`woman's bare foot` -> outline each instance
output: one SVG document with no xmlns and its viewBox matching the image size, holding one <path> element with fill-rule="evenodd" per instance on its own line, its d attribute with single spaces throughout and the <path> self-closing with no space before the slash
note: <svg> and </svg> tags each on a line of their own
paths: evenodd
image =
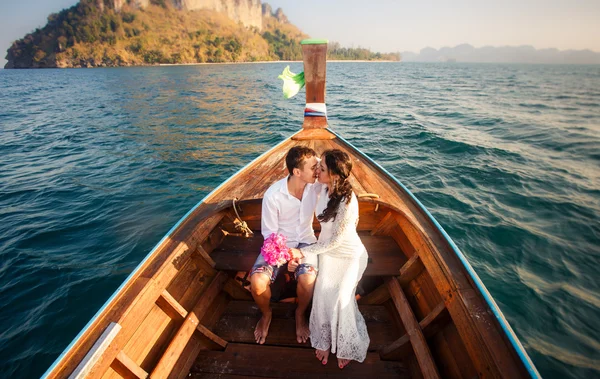
<svg viewBox="0 0 600 379">
<path fill-rule="evenodd" d="M 346 359 L 342 359 L 338 358 L 338 366 L 341 370 L 342 369 L 347 366 L 350 362 L 352 360 Z"/>
<path fill-rule="evenodd" d="M 256 326 L 254 333 L 255 339 L 258 344 L 264 344 L 267 336 L 271 321 L 272 317 L 272 313 L 271 311 L 268 313 L 264 313 L 259 321 Z"/>
<path fill-rule="evenodd" d="M 297 343 L 305 343 L 308 339 L 310 335 L 310 330 L 304 312 L 295 311 L 296 331 Z"/>
<path fill-rule="evenodd" d="M 329 350 L 322 350 L 316 349 L 315 352 L 317 359 L 320 360 L 323 365 L 326 365 L 328 361 L 328 357 L 330 353 Z"/>
</svg>

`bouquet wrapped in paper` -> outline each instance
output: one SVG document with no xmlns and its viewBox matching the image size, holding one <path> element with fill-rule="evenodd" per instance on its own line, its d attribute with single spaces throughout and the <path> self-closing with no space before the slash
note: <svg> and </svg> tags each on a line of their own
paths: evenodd
<svg viewBox="0 0 600 379">
<path fill-rule="evenodd" d="M 287 247 L 286 242 L 287 238 L 281 234 L 273 233 L 265 239 L 262 247 L 261 248 L 261 253 L 265 259 L 266 263 L 270 265 L 279 267 L 284 264 L 288 262 L 292 257 L 290 253 L 290 249 Z"/>
</svg>

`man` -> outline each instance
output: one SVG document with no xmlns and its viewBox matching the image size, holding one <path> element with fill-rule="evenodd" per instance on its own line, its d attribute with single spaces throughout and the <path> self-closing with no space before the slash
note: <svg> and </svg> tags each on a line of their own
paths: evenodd
<svg viewBox="0 0 600 379">
<path fill-rule="evenodd" d="M 313 187 L 317 176 L 318 159 L 314 150 L 306 147 L 298 146 L 290 148 L 286 156 L 286 165 L 290 175 L 274 183 L 265 193 L 262 204 L 261 227 L 262 235 L 266 238 L 273 233 L 278 233 L 287 237 L 287 247 L 302 247 L 317 242 L 312 226 L 318 193 Z M 283 267 L 269 266 L 260 253 L 250 273 L 251 291 L 254 299 L 262 313 L 262 317 L 257 324 L 254 333 L 257 343 L 263 344 L 267 337 L 272 315 L 270 304 L 271 292 L 270 285 L 275 279 L 278 273 Z M 310 333 L 305 313 L 312 296 L 318 268 L 318 261 L 316 255 L 302 259 L 295 271 L 297 286 L 298 306 L 295 313 L 296 323 L 296 336 L 299 343 L 307 342 Z M 297 259 L 302 256 L 293 256 Z"/>
</svg>

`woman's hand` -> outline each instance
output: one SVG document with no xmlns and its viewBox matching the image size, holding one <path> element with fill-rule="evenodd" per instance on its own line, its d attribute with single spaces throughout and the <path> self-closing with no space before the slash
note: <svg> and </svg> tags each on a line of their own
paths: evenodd
<svg viewBox="0 0 600 379">
<path fill-rule="evenodd" d="M 300 250 L 296 248 L 290 248 L 290 254 L 292 257 L 292 259 L 300 259 L 304 257 L 304 256 Z"/>
</svg>

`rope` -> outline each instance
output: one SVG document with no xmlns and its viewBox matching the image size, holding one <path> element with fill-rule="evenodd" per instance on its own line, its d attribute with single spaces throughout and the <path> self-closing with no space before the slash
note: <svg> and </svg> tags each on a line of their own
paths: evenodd
<svg viewBox="0 0 600 379">
<path fill-rule="evenodd" d="M 233 198 L 232 202 L 232 206 L 234 210 L 237 217 L 237 218 L 238 219 L 234 220 L 234 224 L 237 230 L 242 233 L 245 237 L 250 237 L 248 236 L 253 235 L 253 231 L 248 227 L 246 222 L 242 220 L 236 208 L 236 204 L 237 198 Z"/>
<path fill-rule="evenodd" d="M 357 196 L 358 199 L 365 198 L 378 199 L 381 197 L 377 194 L 373 193 L 364 193 Z M 377 202 L 374 211 L 377 212 L 379 208 L 379 204 Z"/>
<path fill-rule="evenodd" d="M 378 199 L 380 196 L 378 194 L 372 193 L 362 193 L 364 194 L 360 194 L 356 197 L 361 198 L 365 197 Z"/>
</svg>

